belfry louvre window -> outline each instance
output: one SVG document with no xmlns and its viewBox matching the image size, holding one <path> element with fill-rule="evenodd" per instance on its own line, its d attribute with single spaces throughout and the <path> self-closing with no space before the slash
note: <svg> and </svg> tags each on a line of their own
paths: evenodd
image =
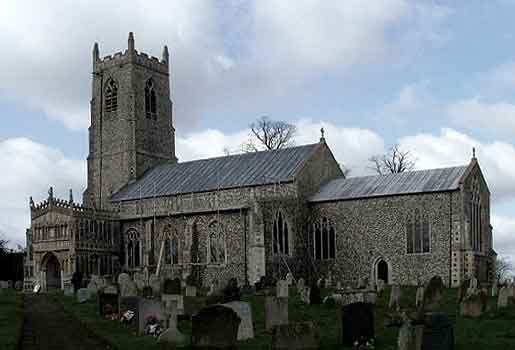
<svg viewBox="0 0 515 350">
<path fill-rule="evenodd" d="M 152 79 L 149 79 L 146 84 L 145 91 L 145 107 L 146 117 L 150 119 L 156 119 L 157 115 L 156 96 L 154 88 L 154 84 Z"/>
<path fill-rule="evenodd" d="M 289 255 L 290 251 L 289 242 L 289 229 L 287 221 L 285 220 L 281 211 L 278 211 L 275 218 L 273 225 L 273 250 L 274 254 L 282 254 Z"/>
<path fill-rule="evenodd" d="M 109 79 L 107 83 L 106 89 L 105 92 L 105 111 L 109 113 L 109 112 L 113 112 L 117 110 L 117 94 L 118 88 L 114 80 L 110 79 Z"/>
<path fill-rule="evenodd" d="M 321 260 L 334 259 L 336 254 L 336 238 L 334 225 L 325 217 L 318 221 L 313 224 L 312 232 L 313 234 L 313 249 L 314 256 L 316 260 Z"/>
<path fill-rule="evenodd" d="M 407 250 L 407 254 L 420 253 L 426 253 L 430 251 L 430 227 L 428 219 L 421 216 L 419 209 L 415 209 L 414 214 L 409 217 L 406 226 Z"/>
</svg>

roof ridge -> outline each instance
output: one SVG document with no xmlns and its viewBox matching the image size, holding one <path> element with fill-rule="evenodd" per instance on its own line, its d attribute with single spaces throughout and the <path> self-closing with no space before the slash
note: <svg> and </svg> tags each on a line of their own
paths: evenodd
<svg viewBox="0 0 515 350">
<path fill-rule="evenodd" d="M 432 171 L 439 170 L 447 170 L 461 168 L 466 168 L 469 166 L 467 165 L 462 165 L 458 166 L 443 167 L 435 168 L 422 169 L 407 171 L 398 173 L 376 174 L 372 175 L 356 176 L 350 176 L 343 179 L 346 179 L 366 178 L 381 177 L 394 176 L 398 176 L 415 173 L 419 173 Z M 341 177 L 337 177 L 339 178 L 332 179 L 334 180 L 341 179 Z"/>
</svg>

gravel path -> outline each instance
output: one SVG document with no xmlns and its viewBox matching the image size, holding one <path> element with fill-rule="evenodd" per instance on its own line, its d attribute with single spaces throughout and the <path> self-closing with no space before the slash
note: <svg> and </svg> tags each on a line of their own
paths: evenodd
<svg viewBox="0 0 515 350">
<path fill-rule="evenodd" d="M 78 320 L 66 314 L 60 305 L 52 301 L 51 298 L 45 295 L 25 295 L 25 310 L 24 329 L 21 350 L 100 350 L 111 349 L 106 343 L 84 328 Z"/>
</svg>

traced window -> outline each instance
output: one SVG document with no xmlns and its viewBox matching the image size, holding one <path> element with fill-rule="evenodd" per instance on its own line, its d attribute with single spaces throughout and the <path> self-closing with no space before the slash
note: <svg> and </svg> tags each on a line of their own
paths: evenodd
<svg viewBox="0 0 515 350">
<path fill-rule="evenodd" d="M 209 238 L 208 251 L 209 263 L 214 264 L 225 264 L 226 257 L 225 250 L 225 244 L 224 233 L 221 225 L 218 221 L 214 221 L 209 224 Z"/>
<path fill-rule="evenodd" d="M 313 237 L 314 256 L 316 260 L 334 259 L 336 255 L 336 238 L 334 225 L 325 217 L 320 220 L 315 222 L 312 229 Z"/>
<path fill-rule="evenodd" d="M 482 214 L 482 206 L 480 194 L 480 188 L 477 176 L 473 181 L 471 187 L 471 194 L 469 214 L 470 226 L 469 224 L 472 249 L 480 252 L 482 249 L 482 230 L 483 222 L 481 212 Z"/>
<path fill-rule="evenodd" d="M 290 254 L 289 239 L 289 227 L 287 222 L 283 216 L 282 212 L 278 211 L 275 218 L 273 226 L 273 252 L 276 254 L 283 254 L 288 255 Z"/>
<path fill-rule="evenodd" d="M 150 119 L 154 119 L 155 120 L 157 116 L 156 95 L 154 87 L 153 79 L 149 79 L 146 84 L 145 91 L 145 107 L 146 117 Z"/>
<path fill-rule="evenodd" d="M 179 254 L 178 256 L 179 248 L 178 239 L 175 235 L 171 234 L 167 228 L 163 235 L 165 241 L 164 248 L 164 263 L 168 265 L 175 265 L 179 264 Z"/>
<path fill-rule="evenodd" d="M 107 82 L 105 92 L 105 111 L 108 112 L 113 112 L 117 110 L 117 94 L 118 88 L 114 80 L 110 79 Z"/>
<path fill-rule="evenodd" d="M 407 252 L 408 254 L 419 253 L 426 253 L 430 251 L 430 229 L 429 222 L 426 218 L 422 217 L 419 210 L 415 208 L 414 214 L 409 217 L 406 226 L 406 232 Z"/>
<path fill-rule="evenodd" d="M 134 268 L 140 266 L 140 239 L 139 234 L 136 230 L 132 229 L 127 232 L 127 263 L 129 268 Z"/>
</svg>

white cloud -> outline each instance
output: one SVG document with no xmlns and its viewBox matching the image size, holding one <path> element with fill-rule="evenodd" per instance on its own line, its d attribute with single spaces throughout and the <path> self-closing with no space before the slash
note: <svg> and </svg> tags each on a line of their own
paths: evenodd
<svg viewBox="0 0 515 350">
<path fill-rule="evenodd" d="M 417 161 L 417 168 L 423 169 L 452 166 L 468 164 L 472 155 L 472 148 L 476 147 L 476 155 L 492 194 L 493 201 L 506 199 L 515 195 L 515 148 L 512 144 L 496 141 L 487 143 L 481 142 L 465 134 L 449 128 L 443 128 L 439 135 L 425 134 L 420 134 L 401 138 L 400 143 L 401 147 L 411 152 Z"/>
<path fill-rule="evenodd" d="M 85 161 L 69 159 L 59 150 L 37 143 L 25 138 L 12 138 L 0 141 L 0 163 L 5 165 L 0 184 L 0 231 L 13 243 L 24 244 L 25 228 L 30 227 L 29 196 L 34 196 L 35 201 L 46 198 L 46 194 L 50 185 L 54 186 L 56 194 L 67 199 L 69 187 L 73 189 L 75 199 L 80 201 L 85 187 L 86 167 Z"/>
<path fill-rule="evenodd" d="M 3 55 L 0 67 L 0 94 L 44 111 L 49 117 L 61 121 L 71 129 L 86 129 L 89 121 L 88 113 L 90 93 L 91 50 L 94 41 L 99 41 L 101 56 L 126 49 L 126 37 L 129 30 L 136 33 L 136 48 L 157 56 L 161 54 L 163 45 L 167 43 L 171 51 L 172 91 L 175 102 L 177 127 L 191 125 L 199 115 L 221 101 L 230 108 L 239 103 L 260 105 L 260 98 L 291 92 L 291 88 L 311 77 L 328 72 L 336 73 L 344 71 L 353 65 L 368 62 L 382 62 L 386 59 L 394 60 L 390 47 L 399 45 L 399 38 L 386 38 L 389 27 L 409 17 L 408 25 L 416 27 L 417 37 L 432 37 L 431 30 L 440 17 L 432 14 L 442 12 L 427 4 L 425 11 L 405 0 L 390 0 L 379 2 L 302 0 L 293 2 L 259 1 L 221 3 L 198 0 L 149 2 L 141 0 L 119 3 L 96 0 L 82 1 L 2 1 L 0 8 L 0 47 L 9 48 L 9 53 Z"/>
<path fill-rule="evenodd" d="M 498 254 L 508 257 L 515 262 L 515 219 L 509 217 L 498 215 L 493 214 L 491 217 L 491 222 L 493 227 L 494 247 Z"/>
<path fill-rule="evenodd" d="M 515 105 L 507 102 L 488 103 L 482 102 L 479 98 L 475 98 L 459 100 L 449 105 L 447 110 L 453 121 L 464 127 L 471 129 L 485 128 L 504 132 L 508 131 L 512 133 L 515 132 Z"/>
</svg>

